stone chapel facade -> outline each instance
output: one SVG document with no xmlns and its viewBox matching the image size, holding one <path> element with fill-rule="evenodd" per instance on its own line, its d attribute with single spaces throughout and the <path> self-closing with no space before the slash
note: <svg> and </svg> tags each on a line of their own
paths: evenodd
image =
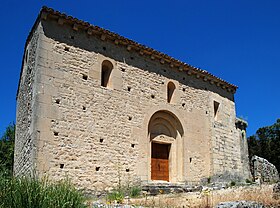
<svg viewBox="0 0 280 208">
<path fill-rule="evenodd" d="M 78 187 L 93 191 L 104 190 L 109 187 L 113 187 L 120 183 L 152 183 L 163 182 L 175 184 L 184 183 L 202 183 L 208 180 L 219 181 L 245 180 L 250 177 L 246 136 L 246 122 L 236 118 L 234 96 L 237 87 L 205 71 L 179 61 L 169 56 L 109 31 L 45 7 L 41 11 L 28 37 L 26 42 L 17 96 L 17 112 L 14 175 L 38 174 L 41 176 L 45 174 L 54 179 L 59 179 L 68 176 Z"/>
</svg>

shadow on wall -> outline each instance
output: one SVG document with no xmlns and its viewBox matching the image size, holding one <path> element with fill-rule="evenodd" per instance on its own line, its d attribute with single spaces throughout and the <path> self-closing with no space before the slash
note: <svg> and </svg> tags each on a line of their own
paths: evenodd
<svg viewBox="0 0 280 208">
<path fill-rule="evenodd" d="M 211 84 L 200 79 L 197 79 L 192 76 L 187 75 L 187 73 L 181 72 L 177 70 L 173 69 L 168 65 L 162 64 L 158 61 L 151 60 L 151 58 L 147 56 L 142 56 L 135 51 L 128 51 L 125 47 L 121 46 L 117 46 L 112 42 L 106 40 L 102 40 L 94 35 L 89 36 L 86 32 L 81 30 L 75 31 L 68 24 L 60 25 L 56 21 L 52 20 L 47 21 L 42 21 L 43 30 L 45 35 L 50 38 L 59 42 L 91 52 L 100 53 L 117 61 L 154 73 L 159 74 L 159 76 L 164 76 L 170 79 L 178 80 L 181 83 L 187 86 L 202 90 L 208 90 L 216 93 L 232 101 L 234 101 L 233 93 Z"/>
</svg>

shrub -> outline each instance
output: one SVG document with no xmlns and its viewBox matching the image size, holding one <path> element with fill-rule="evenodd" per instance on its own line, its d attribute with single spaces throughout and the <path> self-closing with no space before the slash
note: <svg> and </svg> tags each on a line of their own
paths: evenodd
<svg viewBox="0 0 280 208">
<path fill-rule="evenodd" d="M 135 198 L 140 196 L 141 192 L 141 187 L 135 186 L 133 187 L 131 187 L 130 190 L 130 194 L 129 194 L 131 198 Z"/>
<path fill-rule="evenodd" d="M 236 182 L 235 181 L 231 181 L 230 184 L 231 188 L 232 187 L 236 185 Z"/>
<path fill-rule="evenodd" d="M 6 178 L 0 176 L 0 208 L 47 208 L 51 207 L 56 208 L 82 208 L 86 207 L 84 204 L 85 199 L 83 195 L 77 190 L 74 187 L 68 180 L 64 180 L 59 182 L 51 182 L 45 178 L 41 180 L 36 178 Z"/>
<path fill-rule="evenodd" d="M 121 190 L 115 190 L 107 194 L 107 198 L 109 203 L 111 203 L 115 201 L 120 204 L 121 203 L 123 202 L 124 196 L 124 192 Z"/>
<path fill-rule="evenodd" d="M 129 196 L 131 198 L 136 198 L 140 196 L 142 190 L 140 186 L 125 187 L 121 187 L 121 186 L 115 189 L 111 192 L 107 193 L 106 198 L 107 196 L 107 202 L 112 203 L 116 202 L 117 203 L 119 204 L 123 202 L 125 196 Z"/>
</svg>

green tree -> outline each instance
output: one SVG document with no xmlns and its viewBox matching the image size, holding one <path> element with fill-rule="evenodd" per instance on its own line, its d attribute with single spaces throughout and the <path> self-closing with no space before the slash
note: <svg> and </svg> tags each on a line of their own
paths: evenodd
<svg viewBox="0 0 280 208">
<path fill-rule="evenodd" d="M 0 173 L 3 174 L 8 175 L 12 175 L 13 169 L 14 150 L 15 134 L 15 124 L 13 123 L 14 124 L 10 124 L 6 129 L 4 133 L 0 139 Z"/>
<path fill-rule="evenodd" d="M 256 155 L 264 158 L 275 165 L 279 172 L 280 170 L 280 119 L 278 119 L 274 124 L 270 126 L 264 127 L 258 129 L 255 135 L 248 137 L 249 156 L 251 157 L 254 155 Z"/>
</svg>

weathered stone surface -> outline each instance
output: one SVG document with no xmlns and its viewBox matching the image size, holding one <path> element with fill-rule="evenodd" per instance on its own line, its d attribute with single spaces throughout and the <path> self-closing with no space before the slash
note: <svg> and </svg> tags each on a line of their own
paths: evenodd
<svg viewBox="0 0 280 208">
<path fill-rule="evenodd" d="M 265 159 L 257 156 L 253 156 L 251 159 L 252 168 L 254 180 L 260 183 L 265 182 L 270 182 L 274 183 L 279 181 L 279 174 L 276 168 L 273 164 L 269 162 Z"/>
<path fill-rule="evenodd" d="M 277 200 L 280 200 L 280 182 L 278 182 L 278 183 L 274 185 L 273 190 L 273 198 Z"/>
<path fill-rule="evenodd" d="M 238 201 L 234 202 L 224 202 L 220 203 L 216 206 L 214 207 L 217 208 L 264 208 L 264 207 L 261 203 L 249 201 Z"/>
<path fill-rule="evenodd" d="M 273 192 L 276 193 L 280 193 L 280 182 L 279 182 L 275 184 L 273 188 Z"/>
<path fill-rule="evenodd" d="M 40 90 L 37 80 L 37 58 L 39 46 L 38 47 L 39 37 L 39 31 L 35 30 L 32 37 L 28 42 L 25 53 L 21 74 L 21 79 L 19 85 L 19 90 L 17 96 L 17 107 L 16 130 L 16 138 L 21 138 L 15 140 L 15 154 L 14 169 L 15 175 L 25 174 L 29 175 L 33 174 L 33 168 L 35 160 L 36 150 L 38 139 L 38 132 L 34 129 L 37 124 L 36 115 L 35 111 L 37 105 L 33 98 L 36 93 Z"/>
<path fill-rule="evenodd" d="M 169 63 L 142 54 L 128 46 L 124 47 L 116 44 L 98 33 L 88 33 L 83 30 L 73 30 L 73 25 L 58 23 L 55 13 L 43 20 L 39 18 L 28 39 L 25 54 L 30 53 L 30 59 L 23 64 L 17 102 L 17 126 L 15 156 L 15 174 L 20 175 L 34 172 L 58 180 L 67 176 L 80 188 L 92 192 L 105 192 L 119 185 L 125 186 L 152 182 L 151 173 L 152 142 L 168 145 L 168 183 L 200 184 L 210 179 L 219 181 L 244 180 L 250 176 L 248 169 L 245 129 L 236 123 L 234 92 L 197 74 L 177 69 Z M 170 82 L 174 88 L 170 95 Z M 105 76 L 108 66 L 111 71 Z"/>
</svg>

